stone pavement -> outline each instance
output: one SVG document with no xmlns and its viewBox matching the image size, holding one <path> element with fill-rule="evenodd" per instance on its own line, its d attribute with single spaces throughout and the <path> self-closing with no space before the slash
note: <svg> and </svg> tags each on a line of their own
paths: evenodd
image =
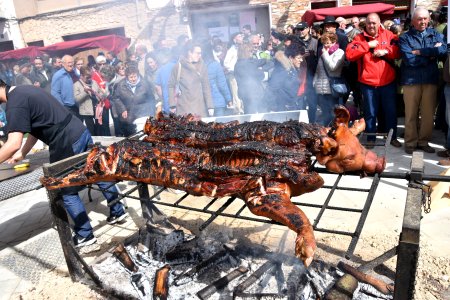
<svg viewBox="0 0 450 300">
<path fill-rule="evenodd" d="M 8 199 L 0 202 L 0 275 L 0 300 L 6 300 L 24 293 L 38 282 L 43 273 L 55 269 L 66 270 L 65 262 L 57 233 L 53 226 L 45 189 L 41 188 Z M 406 180 L 390 180 L 382 178 L 362 234 L 370 234 L 385 230 L 400 233 L 406 194 Z M 82 191 L 81 195 L 85 202 L 99 243 L 107 246 L 134 233 L 144 223 L 141 217 L 139 200 L 127 199 L 128 210 L 130 217 L 126 223 L 113 226 L 106 224 L 107 208 L 106 203 L 98 192 L 93 193 L 94 202 L 89 202 L 86 190 Z M 450 239 L 450 207 L 443 207 L 432 214 L 425 215 L 421 224 L 421 232 L 437 245 L 436 249 L 442 255 L 450 256 L 447 244 Z M 236 221 L 225 218 L 218 218 L 216 222 L 221 222 L 227 226 L 236 226 L 242 234 L 258 232 L 260 241 L 280 247 L 280 241 L 277 237 L 286 235 L 286 230 L 281 227 L 265 225 L 251 226 L 248 222 Z M 396 172 L 407 172 L 410 166 L 411 156 L 404 153 L 403 149 L 387 147 L 387 171 Z M 437 165 L 438 158 L 435 154 L 424 153 L 426 174 L 440 174 L 448 169 Z M 194 220 L 200 215 L 177 211 L 163 210 L 174 219 L 180 220 L 187 216 Z M 435 131 L 433 141 L 437 143 L 431 145 L 443 150 L 444 133 Z M 286 247 L 292 249 L 291 240 L 295 238 L 292 234 L 287 239 Z M 120 186 L 122 190 L 129 188 L 129 186 L 121 182 Z M 271 234 L 267 235 L 264 230 L 270 230 Z M 88 258 L 95 259 L 95 253 Z M 332 221 L 336 222 L 336 218 L 331 217 Z"/>
</svg>

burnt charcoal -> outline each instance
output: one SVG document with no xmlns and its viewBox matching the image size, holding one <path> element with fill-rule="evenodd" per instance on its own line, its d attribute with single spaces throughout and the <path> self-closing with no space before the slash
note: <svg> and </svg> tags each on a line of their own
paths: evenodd
<svg viewBox="0 0 450 300">
<path fill-rule="evenodd" d="M 159 231 L 149 231 L 150 240 L 149 249 L 153 256 L 156 260 L 163 261 L 166 253 L 171 251 L 178 245 L 183 242 L 184 238 L 184 232 L 181 230 L 172 230 L 171 232 L 163 234 Z"/>
<path fill-rule="evenodd" d="M 170 265 L 174 265 L 192 263 L 196 263 L 200 261 L 201 257 L 200 251 L 199 250 L 191 249 L 192 250 L 186 249 L 182 249 L 178 250 L 176 247 L 172 252 L 166 253 L 165 258 L 165 262 L 169 263 Z"/>
<path fill-rule="evenodd" d="M 198 292 L 197 295 L 202 300 L 206 299 L 210 296 L 226 287 L 231 281 L 239 277 L 248 272 L 247 268 L 241 266 L 241 267 L 238 268 L 232 271 L 225 276 L 215 281 L 211 284 Z"/>
</svg>

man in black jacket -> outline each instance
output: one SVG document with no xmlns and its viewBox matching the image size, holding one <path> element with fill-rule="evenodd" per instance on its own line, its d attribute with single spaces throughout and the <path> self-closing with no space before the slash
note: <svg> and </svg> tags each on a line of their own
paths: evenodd
<svg viewBox="0 0 450 300">
<path fill-rule="evenodd" d="M 43 88 L 44 89 L 48 92 L 50 92 L 51 84 L 52 71 L 46 67 L 42 58 L 37 56 L 34 60 L 34 65 L 33 67 L 30 75 L 33 81 L 39 83 L 39 87 Z"/>
</svg>

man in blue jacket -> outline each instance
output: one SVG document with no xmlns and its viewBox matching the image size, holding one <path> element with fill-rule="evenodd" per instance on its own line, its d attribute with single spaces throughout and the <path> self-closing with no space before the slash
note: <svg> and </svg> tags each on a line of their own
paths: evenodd
<svg viewBox="0 0 450 300">
<path fill-rule="evenodd" d="M 405 109 L 405 152 L 410 155 L 416 148 L 428 153 L 434 153 L 435 149 L 429 146 L 428 142 L 431 140 L 433 127 L 439 71 L 438 70 L 438 59 L 447 54 L 447 46 L 443 36 L 432 28 L 428 28 L 428 24 L 430 19 L 429 12 L 424 8 L 417 8 L 414 12 L 411 23 L 412 28 L 401 36 L 399 40 L 399 45 L 402 56 L 401 73 L 401 85 L 403 86 Z M 419 124 L 419 115 L 421 119 Z"/>
<path fill-rule="evenodd" d="M 51 94 L 65 107 L 74 115 L 80 118 L 79 114 L 79 110 L 76 102 L 74 96 L 73 83 L 78 80 L 73 70 L 74 68 L 74 61 L 73 57 L 69 55 L 65 55 L 62 59 L 62 63 L 63 67 L 56 72 L 52 77 L 51 90 Z"/>
</svg>

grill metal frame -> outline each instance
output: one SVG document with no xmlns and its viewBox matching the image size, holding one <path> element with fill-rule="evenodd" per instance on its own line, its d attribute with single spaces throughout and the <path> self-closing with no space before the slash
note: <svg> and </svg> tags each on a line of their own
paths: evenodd
<svg viewBox="0 0 450 300">
<path fill-rule="evenodd" d="M 304 203 L 293 201 L 295 205 L 320 208 L 319 216 L 313 224 L 314 230 L 336 234 L 351 236 L 352 238 L 346 254 L 347 259 L 352 256 L 371 206 L 380 178 L 406 179 L 409 183 L 403 226 L 397 247 L 388 251 L 366 265 L 375 266 L 382 263 L 397 254 L 397 263 L 395 281 L 396 286 L 401 287 L 395 290 L 394 299 L 409 299 L 413 290 L 419 249 L 421 207 L 423 194 L 422 189 L 412 183 L 419 183 L 424 180 L 443 181 L 450 181 L 447 176 L 433 175 L 423 175 L 423 153 L 414 152 L 411 167 L 411 173 L 399 173 L 385 172 L 379 175 L 374 175 L 370 189 L 361 189 L 338 186 L 342 176 L 355 175 L 357 174 L 338 174 L 333 185 L 322 187 L 330 190 L 323 205 Z M 154 221 L 163 218 L 163 213 L 156 207 L 160 205 L 180 208 L 210 214 L 210 218 L 201 225 L 199 229 L 203 230 L 219 216 L 229 217 L 271 224 L 277 224 L 271 220 L 248 217 L 240 215 L 245 208 L 245 204 L 234 214 L 225 213 L 226 208 L 234 201 L 235 197 L 229 197 L 216 211 L 209 208 L 220 199 L 214 198 L 204 208 L 189 207 L 181 204 L 189 194 L 183 194 L 175 203 L 165 203 L 158 197 L 166 188 L 159 189 L 151 196 L 147 185 L 139 183 L 135 188 L 119 195 L 118 201 L 123 198 L 129 198 L 139 200 L 142 208 L 143 217 L 150 221 Z M 63 206 L 61 194 L 57 190 L 47 191 L 51 209 L 62 246 L 69 272 L 73 281 L 78 281 L 82 279 L 85 271 L 98 286 L 102 288 L 102 283 L 91 267 L 87 265 L 83 258 L 76 254 L 71 239 L 71 232 L 66 212 Z M 326 209 L 361 213 L 357 227 L 354 232 L 348 232 L 324 229 L 318 226 L 321 217 Z M 359 209 L 330 206 L 329 202 L 335 190 L 347 190 L 368 193 L 363 209 Z M 82 167 L 88 153 L 84 153 L 52 164 L 45 164 L 43 168 L 44 176 L 58 176 Z M 330 173 L 323 168 L 315 167 L 316 171 L 323 174 Z M 392 132 L 386 138 L 386 144 L 391 140 Z M 137 189 L 139 197 L 130 194 Z M 94 186 L 89 186 L 88 189 L 101 190 Z"/>
</svg>

